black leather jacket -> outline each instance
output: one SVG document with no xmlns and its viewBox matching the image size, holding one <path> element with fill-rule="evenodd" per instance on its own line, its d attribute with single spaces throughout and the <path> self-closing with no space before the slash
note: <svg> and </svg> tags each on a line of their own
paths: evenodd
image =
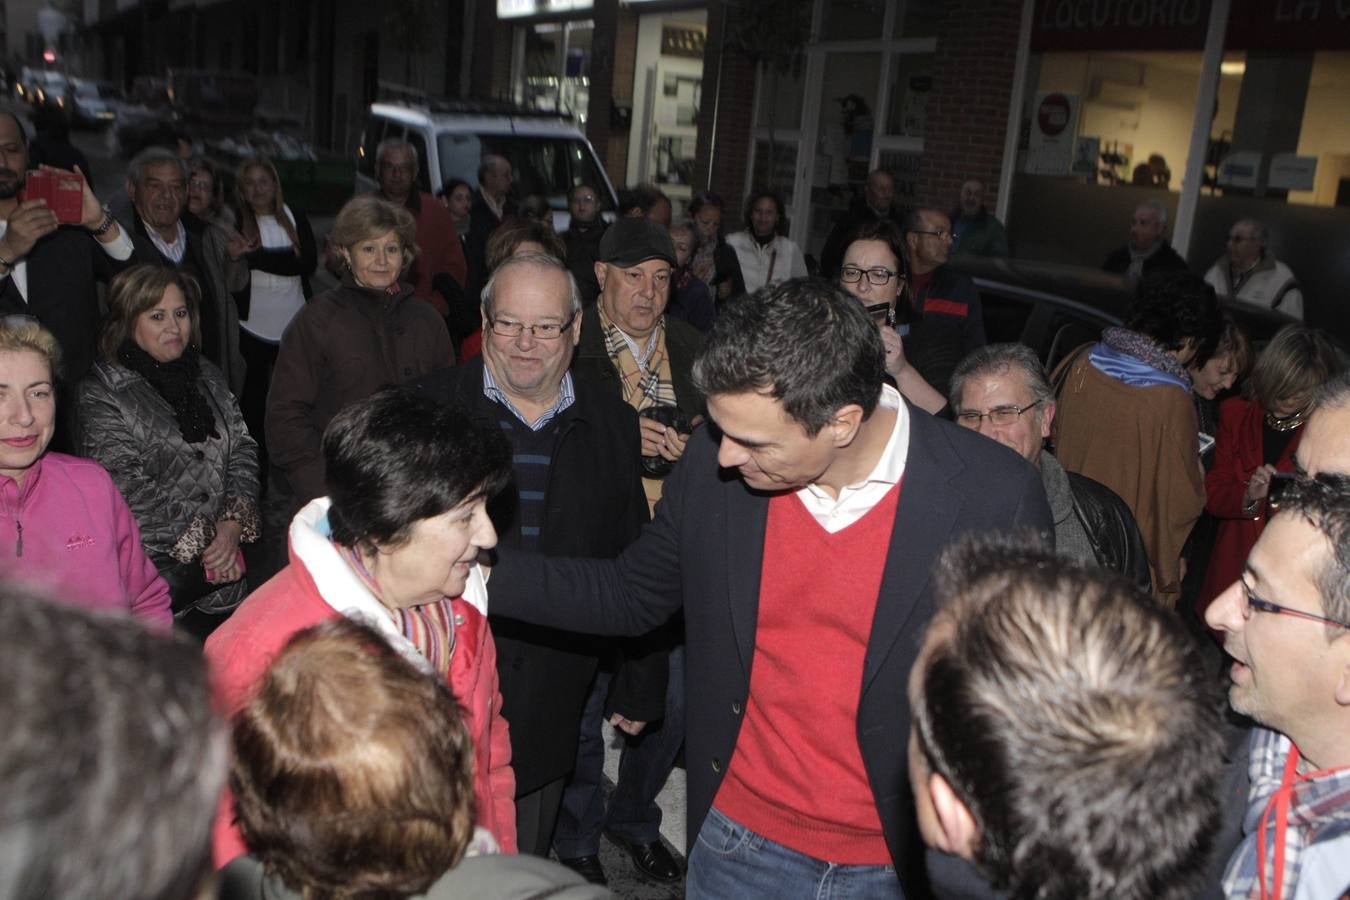
<svg viewBox="0 0 1350 900">
<path fill-rule="evenodd" d="M 1129 508 L 1121 498 L 1107 487 L 1083 475 L 1067 471 L 1073 503 L 1073 512 L 1086 534 L 1098 562 L 1103 567 L 1120 573 L 1146 593 L 1153 592 L 1148 558 L 1140 532 Z"/>
</svg>

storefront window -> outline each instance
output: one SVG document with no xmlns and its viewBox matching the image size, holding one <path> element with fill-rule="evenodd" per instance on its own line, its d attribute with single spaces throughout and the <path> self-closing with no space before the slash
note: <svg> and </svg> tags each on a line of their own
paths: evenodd
<svg viewBox="0 0 1350 900">
<path fill-rule="evenodd" d="M 804 247 L 821 248 L 837 220 L 859 196 L 871 165 L 873 145 L 878 129 L 877 100 L 882 62 L 880 53 L 842 53 L 827 53 L 820 91 L 820 112 L 810 184 L 810 220 Z"/>
<path fill-rule="evenodd" d="M 524 52 L 521 90 L 523 95 L 520 99 L 527 108 L 560 113 L 573 118 L 583 127 L 588 115 L 592 25 L 590 21 L 543 22 L 524 27 Z"/>
<path fill-rule="evenodd" d="M 932 74 L 934 54 L 908 54 L 896 56 L 894 63 L 886 131 L 888 135 L 923 138 L 928 97 L 933 88 Z"/>
</svg>

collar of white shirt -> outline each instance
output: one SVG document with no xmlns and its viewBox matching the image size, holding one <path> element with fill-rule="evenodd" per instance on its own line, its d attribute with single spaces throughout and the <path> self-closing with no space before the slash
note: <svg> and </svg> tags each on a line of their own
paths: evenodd
<svg viewBox="0 0 1350 900">
<path fill-rule="evenodd" d="M 835 533 L 856 522 L 881 501 L 888 491 L 901 480 L 906 465 L 909 439 L 909 412 L 898 391 L 889 385 L 883 385 L 878 407 L 894 410 L 896 414 L 894 426 L 881 456 L 869 475 L 860 482 L 842 487 L 836 499 L 819 485 L 810 484 L 795 493 L 804 506 L 826 532 Z"/>
</svg>

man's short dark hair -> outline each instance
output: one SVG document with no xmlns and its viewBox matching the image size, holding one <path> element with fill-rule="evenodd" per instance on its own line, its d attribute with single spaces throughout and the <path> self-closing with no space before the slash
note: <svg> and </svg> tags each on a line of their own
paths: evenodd
<svg viewBox="0 0 1350 900">
<path fill-rule="evenodd" d="M 729 301 L 719 314 L 693 369 L 694 379 L 705 395 L 762 392 L 781 402 L 785 411 L 811 435 L 817 434 L 843 405 L 858 404 L 867 418 L 877 407 L 883 381 L 885 351 L 878 330 L 858 300 L 822 280 L 793 279 Z"/>
<path fill-rule="evenodd" d="M 134 897 L 149 900 L 175 900 L 195 896 L 210 875 L 210 832 L 226 766 L 226 734 L 211 708 L 205 663 L 198 646 L 151 633 L 133 619 L 50 602 L 0 583 L 0 720 L 6 733 L 0 743 L 0 899 L 82 900 L 98 897 Z"/>
<path fill-rule="evenodd" d="M 1188 272 L 1170 272 L 1147 275 L 1139 282 L 1136 295 L 1125 323 L 1126 328 L 1143 333 L 1170 351 L 1180 350 L 1189 338 L 1195 341 L 1196 359 L 1209 359 L 1217 342 L 1222 324 L 1220 308 L 1213 288 L 1199 276 Z"/>
<path fill-rule="evenodd" d="M 405 541 L 414 522 L 442 514 L 473 498 L 493 496 L 505 485 L 511 474 L 509 445 L 499 430 L 480 427 L 461 411 L 440 404 L 407 386 L 383 389 L 363 401 L 349 405 L 332 420 L 323 437 L 326 488 L 333 503 L 328 513 L 333 540 L 347 547 L 396 547 Z"/>
<path fill-rule="evenodd" d="M 1218 702 L 1193 645 L 1177 618 L 1117 576 L 1062 559 L 1039 547 L 986 537 L 965 539 L 946 551 L 938 564 L 937 590 L 943 604 L 930 627 L 938 629 L 917 674 L 913 710 L 915 735 L 932 771 L 942 776 L 971 813 L 979 830 L 974 860 L 995 887 L 1017 897 L 1072 898 L 1180 898 L 1193 896 L 1218 824 L 1222 744 Z"/>
<path fill-rule="evenodd" d="M 1279 515 L 1299 515 L 1326 537 L 1331 551 L 1325 564 L 1313 579 L 1320 593 L 1324 616 L 1336 622 L 1350 623 L 1350 475 L 1319 473 L 1316 477 L 1297 481 L 1287 488 L 1280 500 Z M 1344 635 L 1344 629 L 1327 626 L 1329 637 Z"/>
</svg>

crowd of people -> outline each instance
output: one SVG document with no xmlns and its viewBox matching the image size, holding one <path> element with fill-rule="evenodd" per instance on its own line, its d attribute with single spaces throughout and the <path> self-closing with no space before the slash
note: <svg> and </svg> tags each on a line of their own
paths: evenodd
<svg viewBox="0 0 1350 900">
<path fill-rule="evenodd" d="M 19 200 L 29 159 L 22 123 L 0 120 L 0 722 L 0 898 L 609 897 L 600 841 L 608 837 L 643 877 L 694 897 L 1337 898 L 1350 889 L 1350 380 L 1327 336 L 1292 320 L 1259 349 L 1218 298 L 1280 279 L 1258 222 L 1235 224 L 1228 256 L 1205 278 L 1168 266 L 1164 210 L 1142 205 L 1116 265 L 1137 284 L 1125 321 L 1048 366 L 1029 346 L 987 342 L 979 291 L 950 261 L 954 252 L 1007 254 L 1007 237 L 972 179 L 954 210 L 895 208 L 895 179 L 880 169 L 828 238 L 818 267 L 787 235 L 783 202 L 771 190 L 750 193 L 741 229 L 726 233 L 724 198 L 700 192 L 682 218 L 652 185 L 623 190 L 609 216 L 604 185 L 572 184 L 564 234 L 543 197 L 516 197 L 511 159 L 485 154 L 475 178 L 421 191 L 416 148 L 390 139 L 375 150 L 377 189 L 342 206 L 322 254 L 306 213 L 289 205 L 268 159 L 244 159 L 228 199 L 212 162 L 155 146 L 132 158 L 121 213 L 105 210 L 86 180 L 79 222 L 60 222 L 41 200 Z M 687 860 L 663 841 L 658 794 L 681 759 L 687 774 Z M 623 743 L 616 782 L 604 783 L 606 723 Z M 1278 289 L 1269 305 L 1295 313 L 1303 298 Z M 310 282 L 321 262 L 339 283 L 316 293 Z"/>
</svg>

